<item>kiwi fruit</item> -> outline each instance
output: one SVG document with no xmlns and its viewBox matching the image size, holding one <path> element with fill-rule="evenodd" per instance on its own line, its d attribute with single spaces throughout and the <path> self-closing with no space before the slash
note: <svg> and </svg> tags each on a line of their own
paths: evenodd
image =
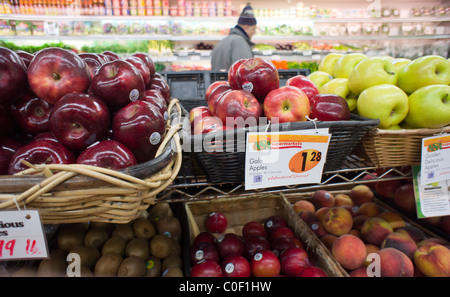
<svg viewBox="0 0 450 297">
<path fill-rule="evenodd" d="M 159 219 L 166 216 L 173 216 L 173 213 L 169 203 L 165 202 L 159 202 L 156 204 L 150 209 L 149 214 L 151 221 L 156 222 L 154 223 L 158 222 Z"/>
<path fill-rule="evenodd" d="M 80 276 L 83 277 L 92 277 L 94 276 L 93 271 L 89 268 L 85 266 L 81 266 L 80 269 Z"/>
<path fill-rule="evenodd" d="M 167 233 L 165 234 L 170 234 L 170 237 L 174 238 L 175 240 L 179 240 L 181 236 L 181 226 L 179 221 L 176 217 L 170 216 L 164 216 L 166 217 L 161 217 L 156 224 L 157 232 L 160 234 Z"/>
<path fill-rule="evenodd" d="M 75 253 L 79 255 L 80 257 L 80 264 L 81 266 L 85 266 L 89 268 L 92 268 L 100 257 L 101 257 L 101 255 L 98 249 L 92 246 L 87 246 L 82 245 L 75 247 L 69 252 L 71 253 Z"/>
<path fill-rule="evenodd" d="M 68 263 L 64 260 L 56 257 L 56 258 L 43 259 L 39 264 L 37 271 L 37 276 L 40 277 L 62 277 L 66 276 L 67 264 Z"/>
<path fill-rule="evenodd" d="M 57 247 L 65 251 L 69 251 L 75 247 L 84 244 L 84 240 L 86 229 L 77 224 L 64 225 L 58 232 L 57 235 Z"/>
<path fill-rule="evenodd" d="M 156 234 L 156 230 L 153 224 L 146 218 L 137 218 L 133 223 L 133 230 L 136 237 L 145 238 L 145 239 L 149 239 L 155 236 Z"/>
<path fill-rule="evenodd" d="M 181 268 L 183 264 L 183 262 L 180 256 L 179 255 L 171 254 L 170 254 L 162 260 L 162 262 L 161 267 L 164 272 L 167 268 L 176 267 Z"/>
<path fill-rule="evenodd" d="M 103 245 L 109 237 L 109 236 L 106 230 L 100 227 L 96 227 L 89 229 L 86 234 L 84 240 L 84 245 L 87 246 L 91 246 L 97 248 L 99 251 Z"/>
<path fill-rule="evenodd" d="M 94 270 L 94 275 L 98 277 L 110 277 L 117 276 L 117 272 L 120 265 L 123 259 L 122 255 L 121 255 L 114 253 L 107 253 L 109 254 L 102 255 L 98 260 L 95 265 Z"/>
<path fill-rule="evenodd" d="M 131 223 L 126 223 L 128 224 L 116 224 L 116 225 L 112 233 L 112 236 L 120 236 L 124 238 L 124 239 L 128 241 L 134 238 L 135 236 L 133 228 Z"/>
<path fill-rule="evenodd" d="M 91 222 L 90 225 L 90 229 L 93 229 L 98 228 L 103 229 L 107 232 L 108 236 L 110 236 L 112 232 L 115 227 L 115 225 L 111 223 L 99 222 Z"/>
<path fill-rule="evenodd" d="M 125 250 L 125 254 L 127 257 L 131 256 L 135 256 L 143 258 L 144 260 L 148 258 L 150 254 L 150 249 L 148 240 L 144 238 L 137 237 L 129 241 L 127 245 Z"/>
<path fill-rule="evenodd" d="M 117 275 L 120 277 L 140 277 L 145 275 L 146 271 L 146 261 L 142 258 L 134 256 L 131 256 L 124 259 L 123 260 L 120 265 L 118 269 Z"/>
<path fill-rule="evenodd" d="M 183 273 L 181 269 L 182 268 L 176 267 L 170 267 L 163 272 L 162 277 L 183 277 Z"/>
<path fill-rule="evenodd" d="M 172 239 L 167 236 L 163 234 L 159 234 L 157 235 L 151 239 L 150 244 L 150 251 L 152 255 L 161 259 L 162 259 L 168 256 L 171 252 L 172 246 L 173 244 Z"/>
<path fill-rule="evenodd" d="M 162 269 L 161 268 L 161 261 L 160 259 L 156 257 L 151 255 L 146 262 L 146 268 L 147 270 L 145 276 L 148 277 L 160 277 Z"/>
<path fill-rule="evenodd" d="M 101 254 L 104 255 L 110 253 L 115 253 L 120 255 L 123 256 L 126 248 L 127 242 L 127 240 L 120 236 L 112 236 L 106 241 L 102 247 Z"/>
<path fill-rule="evenodd" d="M 181 247 L 180 242 L 172 238 L 170 239 L 172 239 L 171 254 L 180 255 L 181 253 Z"/>
</svg>

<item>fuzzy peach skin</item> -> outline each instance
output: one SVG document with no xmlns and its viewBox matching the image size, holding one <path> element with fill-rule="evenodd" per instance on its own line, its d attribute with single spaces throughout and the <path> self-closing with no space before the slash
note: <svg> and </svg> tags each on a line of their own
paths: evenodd
<svg viewBox="0 0 450 297">
<path fill-rule="evenodd" d="M 387 235 L 393 232 L 393 230 L 389 223 L 382 219 L 377 217 L 369 217 L 364 223 L 361 229 L 361 234 L 362 238 L 366 243 L 370 243 L 375 245 L 380 247 L 380 245 Z"/>
<path fill-rule="evenodd" d="M 380 277 L 412 277 L 414 274 L 414 266 L 412 261 L 403 253 L 396 249 L 392 248 L 386 248 L 380 249 L 377 253 L 380 257 Z"/>
<path fill-rule="evenodd" d="M 316 210 L 316 209 L 313 203 L 309 201 L 305 200 L 299 200 L 294 203 L 293 208 L 296 212 L 296 213 L 300 213 L 301 211 L 306 210 L 310 211 L 314 213 Z"/>
<path fill-rule="evenodd" d="M 335 198 L 333 194 L 326 190 L 316 190 L 313 194 L 310 200 L 315 206 L 317 210 L 318 209 L 322 207 L 330 207 L 334 206 L 335 200 Z"/>
<path fill-rule="evenodd" d="M 353 219 L 349 211 L 342 207 L 332 207 L 326 211 L 323 215 L 321 222 L 325 230 L 330 233 L 339 236 L 348 233 L 352 228 L 353 223 Z"/>
<path fill-rule="evenodd" d="M 382 211 L 381 207 L 377 204 L 374 202 L 366 202 L 359 206 L 358 214 L 362 215 L 366 215 L 369 217 L 374 217 L 379 215 Z"/>
<path fill-rule="evenodd" d="M 413 259 L 414 252 L 417 250 L 417 246 L 413 239 L 408 235 L 404 233 L 398 232 L 393 232 L 389 234 L 385 237 L 385 238 L 381 244 L 380 248 L 384 248 L 391 247 L 396 249 L 404 253 L 408 258 Z"/>
<path fill-rule="evenodd" d="M 373 202 L 374 198 L 374 194 L 372 190 L 367 185 L 361 184 L 362 185 L 357 185 L 351 189 L 351 190 L 349 195 L 353 201 L 355 205 L 361 205 L 364 203 L 369 202 Z"/>
<path fill-rule="evenodd" d="M 388 222 L 394 230 L 398 228 L 406 226 L 406 224 L 404 220 L 398 213 L 391 211 L 385 211 L 381 213 L 377 216 Z"/>
<path fill-rule="evenodd" d="M 440 244 L 431 242 L 427 244 L 421 245 L 414 253 L 414 262 L 417 268 L 425 275 L 429 277 L 450 277 L 450 250 L 446 247 Z"/>
<path fill-rule="evenodd" d="M 339 206 L 348 205 L 353 206 L 354 204 L 353 200 L 351 199 L 349 195 L 341 193 L 335 195 L 335 201 L 334 206 Z"/>
<path fill-rule="evenodd" d="M 345 234 L 340 236 L 333 242 L 332 249 L 332 254 L 337 261 L 347 270 L 354 270 L 362 266 L 366 258 L 366 247 L 363 241 L 359 238 L 353 235 L 349 234 Z"/>
</svg>

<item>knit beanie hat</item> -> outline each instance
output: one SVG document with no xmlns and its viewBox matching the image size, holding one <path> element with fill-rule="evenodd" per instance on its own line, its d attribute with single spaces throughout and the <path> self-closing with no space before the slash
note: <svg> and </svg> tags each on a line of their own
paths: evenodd
<svg viewBox="0 0 450 297">
<path fill-rule="evenodd" d="M 255 19 L 252 7 L 249 5 L 247 5 L 243 10 L 238 20 L 238 24 L 247 25 L 256 25 L 257 23 L 256 19 Z"/>
</svg>

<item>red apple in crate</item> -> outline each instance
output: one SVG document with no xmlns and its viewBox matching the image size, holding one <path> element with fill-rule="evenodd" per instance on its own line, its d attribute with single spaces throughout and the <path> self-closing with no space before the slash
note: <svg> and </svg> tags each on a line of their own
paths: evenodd
<svg viewBox="0 0 450 297">
<path fill-rule="evenodd" d="M 34 55 L 25 51 L 21 50 L 16 50 L 15 52 L 17 53 L 24 63 L 27 68 L 31 62 L 31 61 L 34 57 Z"/>
<path fill-rule="evenodd" d="M 240 59 L 235 62 L 232 65 L 229 69 L 228 74 L 228 82 L 232 89 L 240 89 L 240 87 L 237 82 L 236 80 L 237 72 L 238 68 L 248 59 Z"/>
<path fill-rule="evenodd" d="M 342 97 L 338 95 L 332 94 L 318 94 L 311 98 L 310 97 L 311 111 L 309 117 L 312 119 L 316 119 L 320 121 L 333 121 L 350 120 L 350 109 L 346 100 Z"/>
<path fill-rule="evenodd" d="M 207 103 L 208 105 L 209 98 L 212 91 L 216 88 L 221 85 L 225 85 L 229 86 L 229 85 L 228 81 L 216 81 L 212 83 L 211 83 L 207 88 L 205 92 L 205 100 Z"/>
<path fill-rule="evenodd" d="M 156 106 L 156 108 L 160 111 L 166 121 L 169 118 L 167 104 L 158 91 L 150 89 L 146 89 L 144 93 L 144 97 L 143 100 Z"/>
<path fill-rule="evenodd" d="M 17 102 L 10 106 L 11 114 L 16 123 L 20 126 L 22 130 L 34 135 L 46 131 L 50 131 L 49 124 L 49 117 L 53 106 L 46 101 L 38 97 L 31 92 L 28 92 L 24 97 Z"/>
<path fill-rule="evenodd" d="M 211 92 L 208 98 L 207 99 L 207 104 L 210 111 L 213 115 L 217 115 L 217 105 L 221 97 L 225 94 L 232 90 L 232 88 L 227 84 L 221 84 L 223 85 L 216 86 Z"/>
<path fill-rule="evenodd" d="M 243 227 L 242 231 L 242 235 L 244 238 L 245 239 L 253 235 L 261 236 L 265 237 L 266 236 L 266 232 L 264 227 L 261 223 L 254 221 L 249 221 L 251 222 L 247 222 Z"/>
<path fill-rule="evenodd" d="M 289 248 L 295 247 L 297 246 L 295 241 L 294 239 L 296 238 L 288 237 L 281 237 L 275 240 L 276 241 L 271 242 L 271 250 L 277 255 L 279 255 L 284 251 Z"/>
<path fill-rule="evenodd" d="M 0 72 L 1 76 L 0 83 L 0 105 L 9 105 L 20 99 L 25 93 L 28 89 L 27 70 L 25 64 L 18 54 L 8 48 L 0 47 Z"/>
<path fill-rule="evenodd" d="M 155 76 L 156 70 L 154 62 L 148 54 L 140 52 L 138 52 L 131 55 L 133 57 L 137 57 L 144 61 L 145 65 L 149 68 L 150 74 L 150 83 L 154 76 Z M 150 84 L 146 86 L 146 87 L 150 87 Z"/>
<path fill-rule="evenodd" d="M 14 120 L 11 115 L 10 109 L 8 105 L 4 105 L 0 104 L 0 135 L 8 135 L 14 133 L 16 129 L 16 124 Z"/>
<path fill-rule="evenodd" d="M 141 100 L 137 100 L 120 109 L 114 116 L 112 122 L 113 139 L 119 141 L 131 150 L 136 158 L 137 162 L 140 163 L 153 159 L 165 134 L 165 120 L 161 114 L 153 105 Z"/>
<path fill-rule="evenodd" d="M 259 102 L 263 102 L 267 94 L 273 90 L 280 88 L 279 74 L 277 68 L 273 64 L 273 63 L 262 58 L 255 57 L 244 61 L 237 71 L 236 80 L 238 87 L 251 92 Z"/>
<path fill-rule="evenodd" d="M 201 231 L 194 239 L 193 246 L 194 246 L 199 243 L 204 242 L 209 242 L 214 243 L 215 241 L 215 236 L 211 234 L 212 233 L 205 231 Z"/>
<path fill-rule="evenodd" d="M 193 265 L 190 273 L 191 277 L 222 277 L 222 270 L 220 266 L 217 262 L 209 260 L 205 260 L 205 261 L 200 262 Z"/>
<path fill-rule="evenodd" d="M 191 250 L 190 257 L 193 264 L 206 260 L 211 260 L 216 262 L 219 263 L 220 259 L 219 253 L 214 243 L 207 241 L 209 242 L 204 241 L 206 242 L 200 242 L 196 244 L 194 244 Z"/>
<path fill-rule="evenodd" d="M 219 254 L 223 260 L 224 259 L 230 256 L 237 256 L 243 255 L 245 250 L 245 246 L 243 240 L 237 235 L 233 233 L 228 233 L 216 239 L 216 246 L 219 253 Z"/>
<path fill-rule="evenodd" d="M 104 140 L 96 143 L 88 147 L 83 151 L 80 154 L 77 158 L 76 163 L 81 164 L 89 165 L 117 170 L 123 169 L 137 164 L 136 160 L 134 156 L 130 150 L 125 146 L 117 141 L 111 140 Z"/>
<path fill-rule="evenodd" d="M 197 119 L 200 119 L 204 117 L 211 117 L 212 115 L 209 110 L 208 107 L 204 106 L 199 106 L 192 108 L 190 112 L 189 113 L 189 120 L 191 124 L 192 129 L 194 125 Z"/>
<path fill-rule="evenodd" d="M 256 253 L 265 250 L 270 250 L 271 248 L 270 242 L 266 239 L 266 237 L 258 235 L 252 235 L 248 237 L 246 237 L 244 242 L 245 246 L 244 256 L 248 258 L 246 259 L 251 259 Z"/>
<path fill-rule="evenodd" d="M 82 58 L 72 51 L 54 47 L 43 49 L 36 53 L 34 58 L 28 68 L 28 79 L 31 90 L 39 97 L 45 100 L 51 104 L 54 104 L 67 93 L 78 92 L 86 92 L 90 86 L 91 80 L 89 69 Z"/>
<path fill-rule="evenodd" d="M 328 276 L 326 272 L 322 269 L 318 267 L 314 266 L 310 266 L 302 270 L 298 276 L 301 277 L 326 277 Z"/>
<path fill-rule="evenodd" d="M 223 130 L 223 126 L 222 122 L 218 117 L 212 116 L 203 116 L 205 117 L 197 118 L 194 123 L 193 134 L 196 135 L 202 134 L 219 131 Z"/>
<path fill-rule="evenodd" d="M 8 168 L 10 161 L 11 158 L 17 149 L 24 145 L 23 143 L 13 138 L 5 136 L 0 136 L 0 175 L 4 175 L 8 174 Z"/>
<path fill-rule="evenodd" d="M 302 90 L 307 96 L 310 99 L 319 93 L 317 86 L 314 84 L 312 80 L 307 77 L 303 75 L 297 75 L 293 77 L 292 77 L 287 80 L 285 85 L 287 86 L 291 86 L 296 87 Z"/>
<path fill-rule="evenodd" d="M 244 119 L 244 124 L 253 125 L 257 125 L 260 117 L 263 115 L 262 107 L 258 100 L 254 97 L 252 93 L 242 90 L 233 90 L 223 94 L 217 103 L 215 112 L 218 118 L 219 117 L 224 125 L 234 127 L 234 123 L 239 125 L 239 119 Z M 231 124 L 229 121 L 227 124 L 227 118 L 231 118 Z M 238 121 L 236 122 L 236 118 Z"/>
<path fill-rule="evenodd" d="M 49 119 L 50 130 L 61 143 L 68 148 L 74 151 L 82 151 L 92 144 L 103 139 L 106 135 L 110 124 L 110 113 L 106 104 L 100 99 L 93 95 L 77 92 L 64 95 L 53 107 Z"/>
<path fill-rule="evenodd" d="M 11 158 L 8 170 L 8 174 L 14 174 L 28 168 L 28 167 L 20 161 L 25 160 L 34 165 L 43 164 L 70 164 L 74 163 L 76 159 L 73 153 L 67 148 L 61 144 L 61 143 L 49 140 L 37 140 L 29 143 L 17 149 Z"/>
<path fill-rule="evenodd" d="M 286 220 L 281 216 L 277 215 L 273 215 L 265 219 L 264 223 L 264 227 L 266 231 L 267 234 L 269 234 L 274 230 L 280 227 L 288 225 Z"/>
<path fill-rule="evenodd" d="M 101 53 L 103 54 L 101 55 L 104 55 L 108 57 L 110 61 L 118 60 L 122 59 L 121 58 L 118 54 L 111 51 L 105 51 Z"/>
<path fill-rule="evenodd" d="M 150 84 L 151 80 L 150 74 L 150 70 L 143 60 L 140 58 L 136 56 L 131 56 L 127 58 L 124 60 L 130 63 L 137 68 L 141 75 L 144 81 L 145 89 Z"/>
<path fill-rule="evenodd" d="M 143 98 L 145 89 L 144 83 L 142 77 L 136 67 L 128 62 L 121 60 L 117 60 L 103 64 L 97 72 L 97 74 L 93 77 L 91 87 L 92 92 L 109 106 L 111 110 L 115 111 L 123 107 L 132 102 Z"/>
<path fill-rule="evenodd" d="M 289 237 L 293 238 L 295 236 L 294 233 L 291 228 L 290 228 L 286 226 L 280 226 L 280 227 L 273 229 L 270 233 L 270 240 L 273 241 L 274 241 L 279 238 L 284 237 Z"/>
<path fill-rule="evenodd" d="M 253 276 L 258 277 L 273 277 L 279 275 L 281 270 L 281 266 L 279 258 L 273 252 L 268 250 L 264 250 L 255 254 L 251 260 L 251 268 Z"/>
<path fill-rule="evenodd" d="M 280 256 L 281 270 L 284 275 L 289 276 L 298 276 L 302 270 L 310 266 L 310 263 L 307 252 L 303 249 L 298 247 L 292 247 L 294 248 L 289 248 L 282 252 Z"/>
<path fill-rule="evenodd" d="M 228 222 L 226 217 L 223 213 L 217 212 L 213 212 L 208 215 L 208 216 L 206 220 L 206 226 L 208 231 L 212 233 L 224 233 L 228 225 Z"/>
<path fill-rule="evenodd" d="M 242 256 L 232 256 L 223 260 L 221 264 L 222 272 L 224 277 L 250 277 L 251 275 L 251 269 L 250 264 L 248 260 Z"/>
<path fill-rule="evenodd" d="M 268 119 L 278 118 L 278 123 L 289 122 L 297 122 L 306 121 L 310 113 L 310 105 L 309 100 L 305 93 L 296 87 L 285 86 L 271 91 L 266 97 L 264 101 L 264 113 Z"/>
</svg>

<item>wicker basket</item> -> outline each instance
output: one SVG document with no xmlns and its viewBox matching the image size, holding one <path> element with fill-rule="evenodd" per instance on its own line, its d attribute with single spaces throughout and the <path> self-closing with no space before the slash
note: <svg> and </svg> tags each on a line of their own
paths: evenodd
<svg viewBox="0 0 450 297">
<path fill-rule="evenodd" d="M 321 268 L 327 272 L 328 276 L 339 277 L 348 276 L 347 272 L 343 269 L 341 265 L 334 259 L 329 251 L 295 212 L 284 195 L 261 194 L 256 195 L 201 201 L 189 202 L 185 203 L 186 213 L 189 223 L 189 237 L 192 244 L 196 236 L 201 232 L 206 230 L 206 219 L 211 212 L 222 212 L 227 216 L 228 228 L 225 232 L 234 232 L 239 235 L 243 227 L 247 222 L 254 221 L 263 223 L 265 219 L 273 215 L 279 215 L 285 218 L 290 228 L 292 228 L 296 236 L 303 243 L 311 261 L 317 266 Z"/>
<path fill-rule="evenodd" d="M 374 129 L 368 132 L 363 138 L 355 150 L 355 153 L 361 157 L 368 160 L 378 167 L 387 167 L 400 166 L 417 165 L 421 164 L 422 138 L 430 137 L 442 133 L 446 133 L 450 132 L 450 126 L 437 129 L 410 129 L 394 130 Z"/>
<path fill-rule="evenodd" d="M 97 167 L 78 164 L 59 164 L 37 165 L 14 175 L 0 177 L 0 209 L 39 209 L 42 223 L 51 224 L 89 222 L 127 223 L 139 216 L 140 212 L 156 202 L 156 195 L 166 188 L 176 177 L 181 166 L 182 158 L 182 152 L 178 132 L 181 128 L 181 124 L 171 125 L 171 118 L 167 122 L 167 132 L 153 160 L 132 166 L 120 171 Z M 181 109 L 177 99 L 172 99 L 168 109 L 172 116 L 181 114 Z"/>
</svg>

